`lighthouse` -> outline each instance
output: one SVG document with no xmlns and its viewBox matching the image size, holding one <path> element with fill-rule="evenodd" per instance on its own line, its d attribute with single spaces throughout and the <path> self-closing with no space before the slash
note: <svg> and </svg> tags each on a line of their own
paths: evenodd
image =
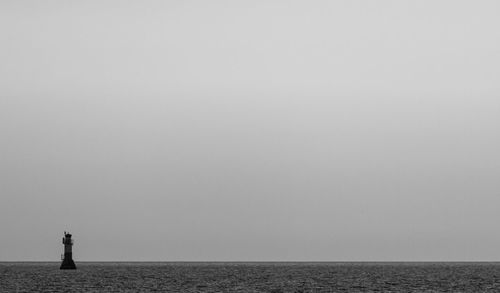
<svg viewBox="0 0 500 293">
<path fill-rule="evenodd" d="M 73 244 L 72 235 L 68 233 L 64 232 L 64 236 L 62 240 L 62 242 L 64 245 L 64 254 L 62 257 L 62 262 L 60 268 L 61 270 L 72 269 L 76 269 L 76 266 L 72 258 L 72 246 Z"/>
</svg>

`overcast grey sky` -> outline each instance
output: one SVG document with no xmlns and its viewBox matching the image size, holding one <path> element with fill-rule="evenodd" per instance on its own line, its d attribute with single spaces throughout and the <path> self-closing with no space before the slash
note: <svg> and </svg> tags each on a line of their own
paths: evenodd
<svg viewBox="0 0 500 293">
<path fill-rule="evenodd" d="M 500 32 L 500 1 L 371 1 L 0 1 L 0 260 L 58 260 L 62 251 L 61 236 L 65 229 L 75 234 L 75 260 L 94 260 L 500 260 Z"/>
</svg>

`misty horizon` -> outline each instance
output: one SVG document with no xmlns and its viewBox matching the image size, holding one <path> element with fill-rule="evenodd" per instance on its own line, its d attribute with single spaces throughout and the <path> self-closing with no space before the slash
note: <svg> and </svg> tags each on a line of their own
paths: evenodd
<svg viewBox="0 0 500 293">
<path fill-rule="evenodd" d="M 252 1 L 215 1 L 77 2 L 2 1 L 0 7 L 0 173 L 0 261 L 58 261 L 62 250 L 61 237 L 64 230 L 74 234 L 74 262 L 91 261 L 500 261 L 500 235 L 497 231 L 500 205 L 500 34 L 499 3 L 495 1 Z"/>
</svg>

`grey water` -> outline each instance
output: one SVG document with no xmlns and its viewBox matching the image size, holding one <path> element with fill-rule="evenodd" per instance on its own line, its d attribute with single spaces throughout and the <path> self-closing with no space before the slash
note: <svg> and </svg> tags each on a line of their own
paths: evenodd
<svg viewBox="0 0 500 293">
<path fill-rule="evenodd" d="M 284 262 L 268 263 L 211 262 L 203 263 L 184 262 L 105 263 L 77 262 L 78 269 L 73 271 L 59 270 L 59 263 L 52 262 L 40 263 L 0 262 L 0 292 L 275 292 L 454 292 L 500 292 L 500 263 L 361 263 L 357 262 L 349 263 L 296 263 Z"/>
</svg>

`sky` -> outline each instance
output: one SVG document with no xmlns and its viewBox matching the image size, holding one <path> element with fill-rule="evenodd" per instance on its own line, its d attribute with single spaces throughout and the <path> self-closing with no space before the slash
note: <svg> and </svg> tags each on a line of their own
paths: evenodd
<svg viewBox="0 0 500 293">
<path fill-rule="evenodd" d="M 327 1 L 33 1 L 0 1 L 0 261 L 59 261 L 63 248 L 61 241 L 64 230 L 74 234 L 74 261 L 158 261 L 500 261 L 500 212 L 500 82 L 500 3 L 496 1 L 429 0 Z"/>
</svg>

